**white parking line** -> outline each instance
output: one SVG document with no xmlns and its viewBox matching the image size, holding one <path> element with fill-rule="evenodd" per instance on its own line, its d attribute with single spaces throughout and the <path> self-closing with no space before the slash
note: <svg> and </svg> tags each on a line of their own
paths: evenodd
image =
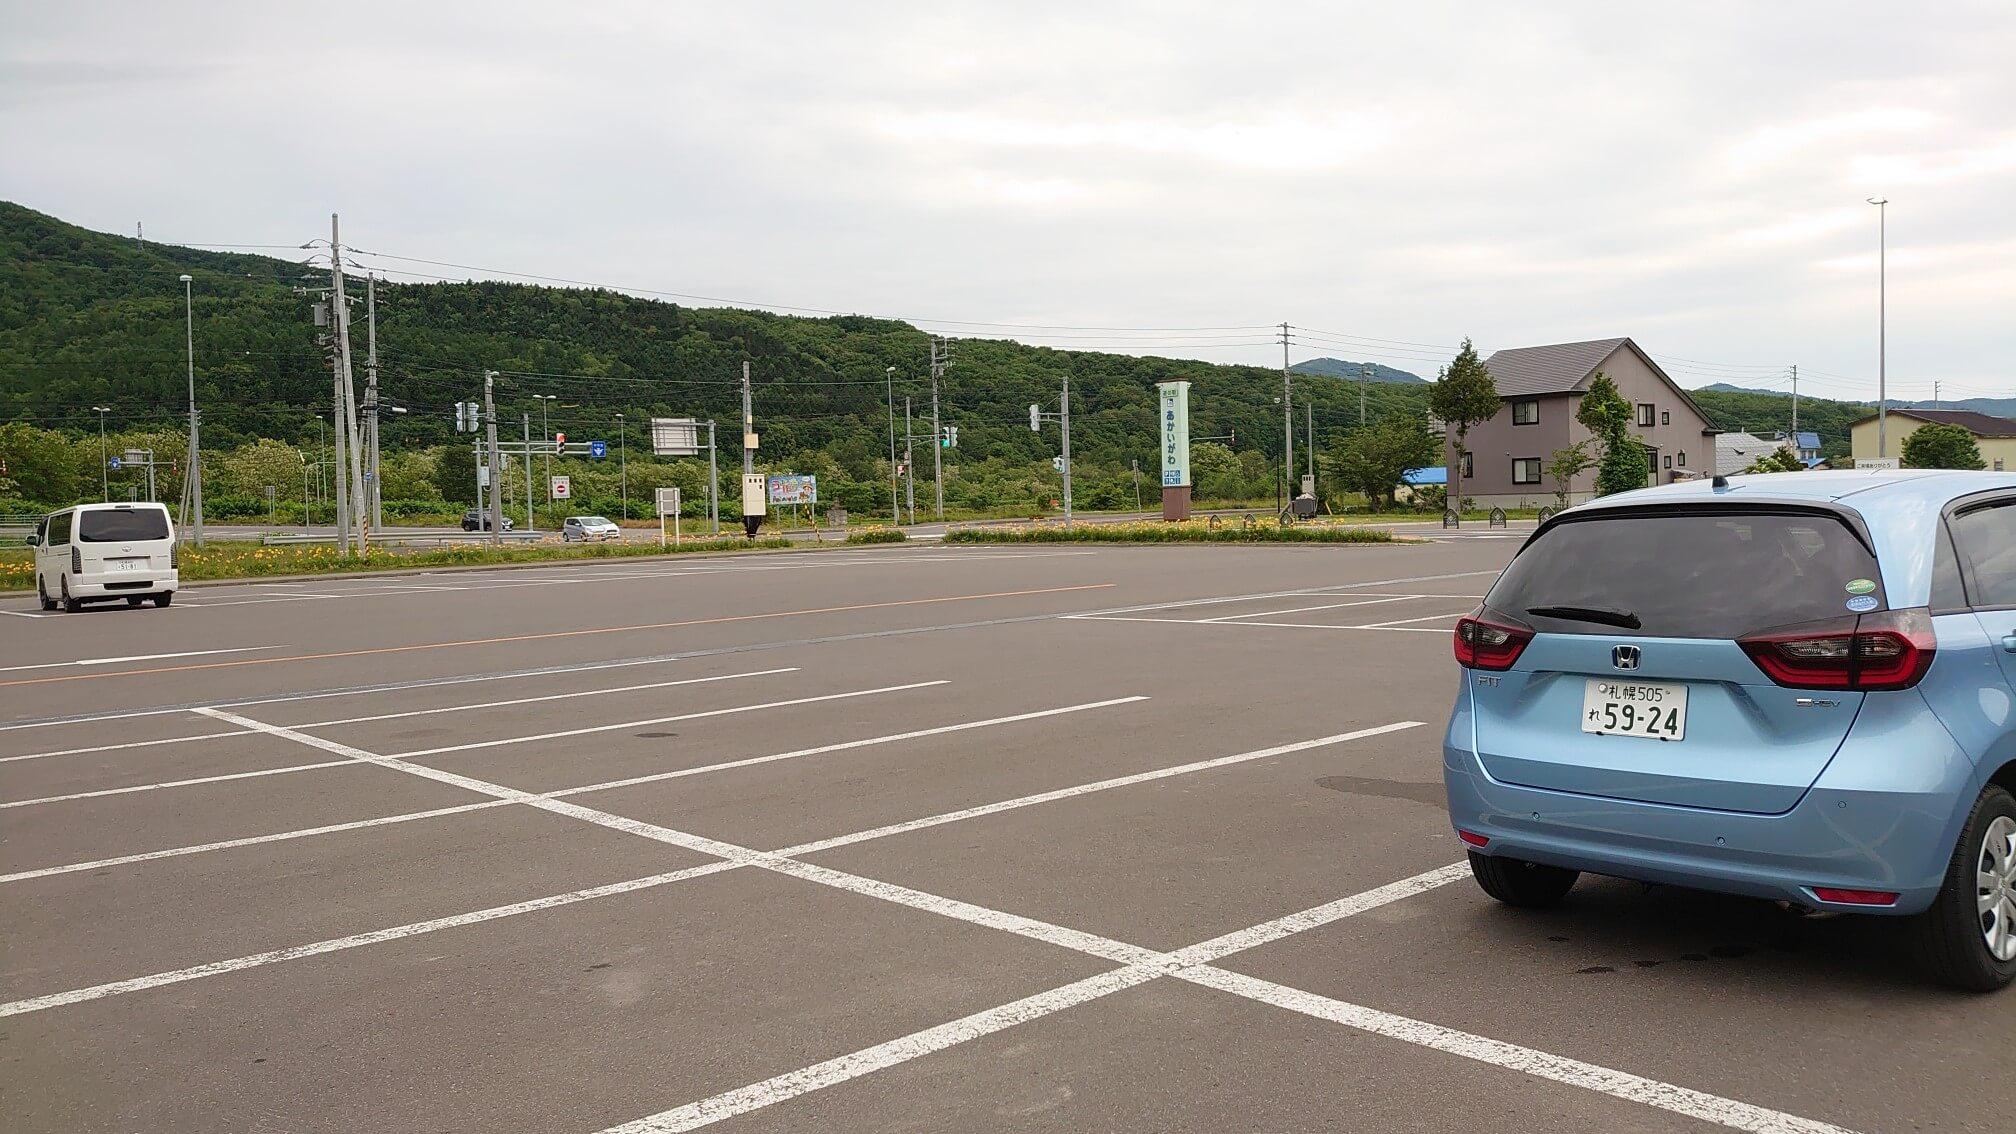
<svg viewBox="0 0 2016 1134">
<path fill-rule="evenodd" d="M 1375 598 L 1360 598 L 1352 601 L 1254 612 L 1247 614 L 1222 615 L 1192 621 L 1203 622 L 1215 622 L 1249 618 L 1264 618 L 1272 616 L 1342 608 L 1409 600 L 1418 596 L 1398 595 Z"/>
<path fill-rule="evenodd" d="M 783 667 L 774 669 L 597 689 L 478 703 L 468 703 L 441 707 L 302 723 L 292 727 L 318 728 L 518 705 L 599 695 L 639 691 L 795 672 L 799 667 Z M 239 729 L 229 731 L 56 750 L 0 757 L 0 763 L 4 763 L 61 756 L 124 750 L 234 737 L 250 737 L 258 734 Z"/>
<path fill-rule="evenodd" d="M 108 665 L 133 662 L 262 651 L 283 647 L 275 645 L 233 648 L 85 659 L 15 666 L 0 667 L 0 672 L 16 672 L 54 668 Z"/>
<path fill-rule="evenodd" d="M 1348 628 L 1357 629 L 1378 629 L 1402 626 L 1409 623 L 1420 622 L 1442 619 L 1453 619 L 1462 617 L 1466 612 L 1434 614 L 1410 618 L 1398 619 L 1353 626 Z"/>
<path fill-rule="evenodd" d="M 829 694 L 638 720 L 587 728 L 507 738 L 350 760 L 308 763 L 260 770 L 73 793 L 0 803 L 0 808 L 13 808 L 145 792 L 352 765 L 361 766 L 371 763 L 388 766 L 402 758 L 501 746 L 779 708 L 930 687 L 949 683 L 946 679 Z M 191 712 L 231 721 L 244 719 L 218 709 L 200 708 Z M 354 752 L 358 750 L 338 745 L 332 751 Z M 336 744 L 316 738 L 319 746 Z"/>
<path fill-rule="evenodd" d="M 1130 696 L 896 733 L 585 785 L 540 794 L 547 798 L 560 798 L 904 741 L 1056 716 L 1148 700 L 1146 696 Z M 0 875 L 0 883 L 4 883 L 322 835 L 517 804 L 515 800 L 488 800 L 478 803 L 392 815 L 351 822 L 119 856 Z M 259 732 L 239 730 L 234 735 L 259 736 Z"/>
</svg>

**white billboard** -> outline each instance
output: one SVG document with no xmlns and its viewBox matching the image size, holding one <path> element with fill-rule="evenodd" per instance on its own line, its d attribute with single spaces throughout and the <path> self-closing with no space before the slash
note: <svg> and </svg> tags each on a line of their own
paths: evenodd
<svg viewBox="0 0 2016 1134">
<path fill-rule="evenodd" d="M 1160 414 L 1162 451 L 1161 482 L 1164 487 L 1185 486 L 1191 484 L 1188 409 L 1188 392 L 1191 384 L 1186 381 L 1166 381 L 1160 383 Z"/>
<path fill-rule="evenodd" d="M 696 456 L 701 450 L 699 443 L 699 432 L 702 423 L 692 418 L 653 418 L 650 423 L 653 453 L 658 456 Z"/>
</svg>

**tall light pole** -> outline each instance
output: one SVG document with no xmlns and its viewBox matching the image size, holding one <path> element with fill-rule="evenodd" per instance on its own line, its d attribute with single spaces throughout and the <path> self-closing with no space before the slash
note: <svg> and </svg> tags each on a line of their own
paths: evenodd
<svg viewBox="0 0 2016 1134">
<path fill-rule="evenodd" d="M 1878 428 L 1879 458 L 1887 456 L 1887 263 L 1887 198 L 1868 198 L 1867 202 L 1879 207 L 1879 401 Z"/>
<path fill-rule="evenodd" d="M 625 415 L 619 412 L 616 416 L 619 441 L 619 466 L 621 505 L 624 520 L 628 518 L 627 471 L 627 445 L 625 421 Z"/>
<path fill-rule="evenodd" d="M 896 524 L 901 525 L 901 509 L 899 501 L 899 480 L 895 449 L 895 430 L 893 408 L 893 377 L 896 367 L 890 366 L 885 369 L 885 382 L 888 411 L 889 462 L 891 473 L 891 485 L 892 515 Z"/>
<path fill-rule="evenodd" d="M 196 547 L 204 546 L 204 525 L 199 433 L 199 419 L 194 382 L 193 343 L 193 277 L 184 273 L 179 279 L 185 284 L 185 334 L 189 406 L 189 449 L 186 482 L 193 511 L 193 534 Z"/>
<path fill-rule="evenodd" d="M 109 502 L 109 467 L 105 431 L 105 415 L 111 407 L 95 406 L 93 408 L 100 416 L 101 465 L 101 499 Z"/>
<path fill-rule="evenodd" d="M 550 447 L 552 439 L 548 414 L 550 402 L 557 399 L 558 395 L 536 395 L 531 396 L 542 401 L 542 430 L 545 440 Z M 545 456 L 545 471 L 549 489 L 549 502 L 551 502 L 551 455 L 549 451 Z"/>
</svg>

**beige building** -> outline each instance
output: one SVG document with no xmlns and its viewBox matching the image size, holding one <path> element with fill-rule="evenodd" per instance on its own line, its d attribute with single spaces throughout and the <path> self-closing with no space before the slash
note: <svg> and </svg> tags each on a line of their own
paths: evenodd
<svg viewBox="0 0 2016 1134">
<path fill-rule="evenodd" d="M 1970 411 L 1907 409 L 1892 409 L 1888 411 L 1884 452 L 1878 452 L 1878 418 L 1874 415 L 1856 421 L 1851 427 L 1851 451 L 1854 458 L 1901 457 L 1905 439 L 1925 424 L 1957 425 L 1972 434 L 1988 469 L 1998 471 L 2016 470 L 2016 421 Z"/>
<path fill-rule="evenodd" d="M 1555 485 L 1546 470 L 1553 452 L 1592 436 L 1574 417 L 1582 396 L 1598 371 L 1608 376 L 1633 408 L 1634 433 L 1647 450 L 1650 485 L 1714 473 L 1716 432 L 1689 396 L 1629 337 L 1501 350 L 1484 360 L 1502 400 L 1499 412 L 1490 420 L 1472 425 L 1466 442 L 1469 453 L 1458 492 L 1481 507 L 1537 506 L 1554 502 Z M 1592 496 L 1596 473 L 1593 468 L 1575 477 L 1569 485 L 1570 503 L 1578 503 Z M 1445 463 L 1454 452 L 1454 434 L 1445 440 Z"/>
</svg>

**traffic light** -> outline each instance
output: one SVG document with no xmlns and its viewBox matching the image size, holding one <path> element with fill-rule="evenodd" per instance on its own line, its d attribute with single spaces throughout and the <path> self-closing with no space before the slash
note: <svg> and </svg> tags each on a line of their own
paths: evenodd
<svg viewBox="0 0 2016 1134">
<path fill-rule="evenodd" d="M 941 448 L 955 448 L 957 444 L 957 426 L 944 426 L 940 440 Z"/>
<path fill-rule="evenodd" d="M 1029 414 L 1030 428 L 1034 431 L 1040 432 L 1041 426 L 1041 412 L 1039 404 L 1032 403 L 1029 407 Z"/>
<path fill-rule="evenodd" d="M 556 432 L 554 435 L 554 444 L 556 451 L 563 450 L 566 443 L 566 436 L 564 432 Z"/>
<path fill-rule="evenodd" d="M 468 403 L 458 401 L 455 405 L 455 428 L 457 432 L 468 432 L 470 428 L 467 418 Z"/>
</svg>

